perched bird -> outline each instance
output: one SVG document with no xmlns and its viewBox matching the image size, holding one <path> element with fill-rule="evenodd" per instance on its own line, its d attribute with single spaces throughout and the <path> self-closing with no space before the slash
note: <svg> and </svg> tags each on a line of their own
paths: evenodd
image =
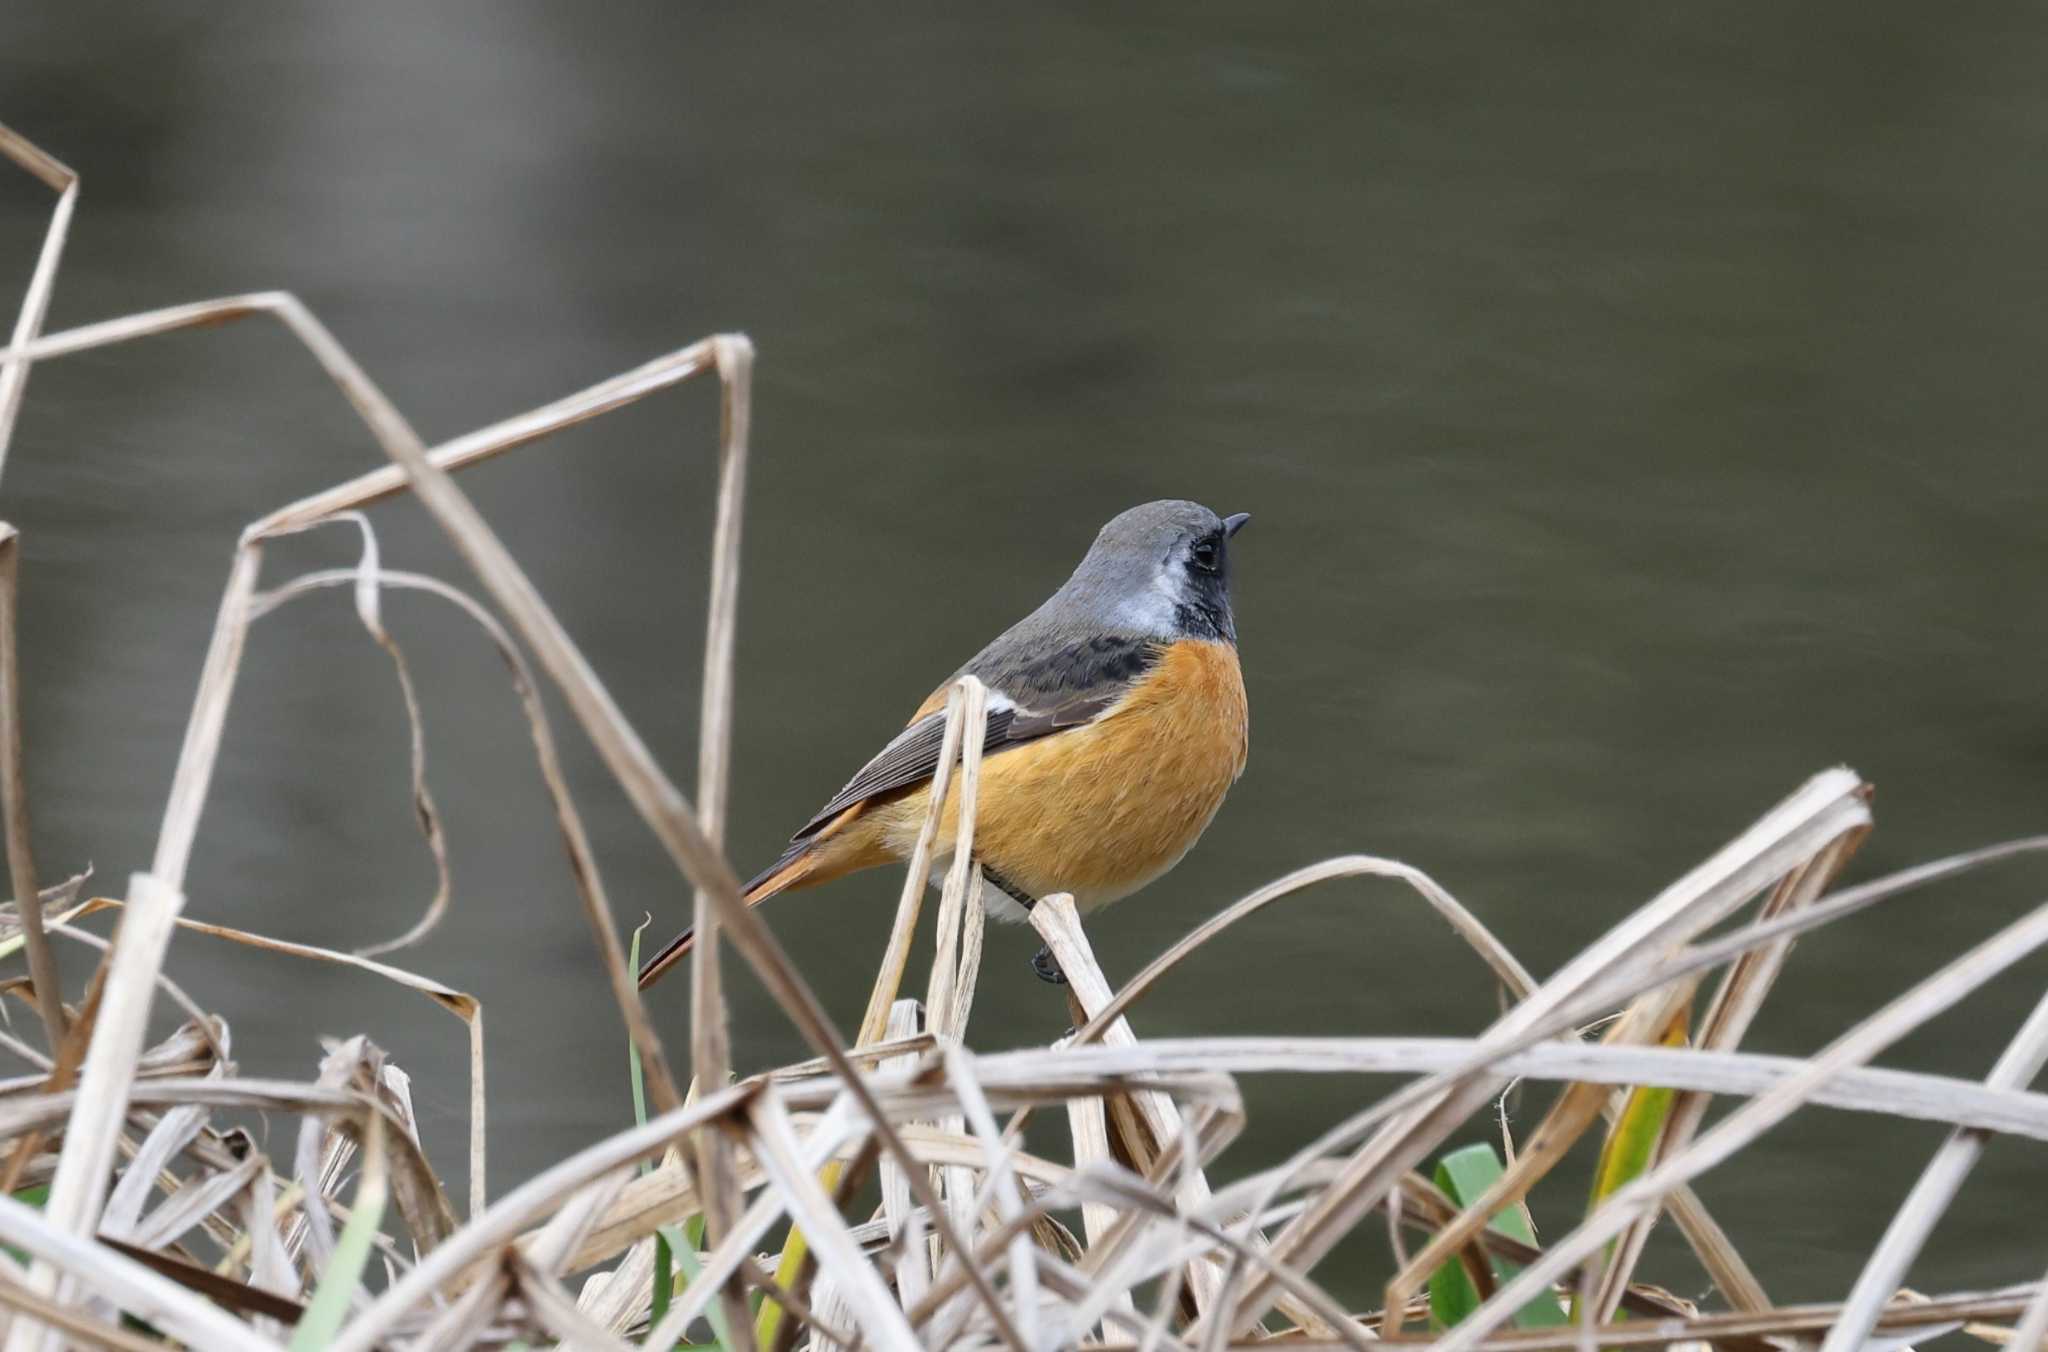
<svg viewBox="0 0 2048 1352">
<path fill-rule="evenodd" d="M 940 755 L 948 688 L 969 673 L 989 688 L 973 850 L 983 869 L 988 910 L 999 919 L 1020 920 L 1039 897 L 1067 891 L 1084 911 L 1124 898 L 1172 869 L 1203 833 L 1247 762 L 1248 718 L 1229 592 L 1229 542 L 1250 518 L 1245 513 L 1222 518 L 1194 502 L 1167 500 L 1131 508 L 1105 525 L 1075 572 L 1045 603 L 978 653 L 926 699 L 905 727 L 797 833 L 779 859 L 745 887 L 747 904 L 909 857 L 928 811 L 931 781 Z M 939 879 L 953 848 L 958 812 L 957 776 L 941 818 L 933 876 Z M 644 964 L 638 980 L 643 990 L 688 952 L 693 935 L 687 931 Z M 1033 963 L 1045 980 L 1064 979 L 1043 949 Z"/>
</svg>

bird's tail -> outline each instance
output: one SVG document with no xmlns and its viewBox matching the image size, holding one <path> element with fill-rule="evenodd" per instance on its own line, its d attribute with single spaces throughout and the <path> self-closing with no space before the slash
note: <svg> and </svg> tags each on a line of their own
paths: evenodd
<svg viewBox="0 0 2048 1352">
<path fill-rule="evenodd" d="M 808 840 L 792 846 L 774 865 L 750 882 L 742 892 L 742 899 L 749 906 L 755 906 L 802 881 L 816 869 L 820 859 Z M 642 965 L 638 975 L 638 988 L 645 990 L 690 952 L 694 939 L 694 929 L 683 932 Z"/>
</svg>

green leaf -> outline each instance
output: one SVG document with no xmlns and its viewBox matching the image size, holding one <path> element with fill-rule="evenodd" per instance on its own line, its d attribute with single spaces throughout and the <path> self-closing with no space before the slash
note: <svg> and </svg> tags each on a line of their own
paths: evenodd
<svg viewBox="0 0 2048 1352">
<path fill-rule="evenodd" d="M 1665 1087 L 1642 1086 L 1632 1089 L 1604 1142 L 1588 1204 L 1589 1213 L 1610 1195 L 1641 1175 L 1650 1165 L 1667 1122 L 1674 1098 L 1674 1091 Z M 1667 1047 L 1682 1047 L 1687 1043 L 1688 1011 L 1681 1009 L 1663 1031 L 1659 1043 Z"/>
<path fill-rule="evenodd" d="M 808 1240 L 793 1224 L 788 1233 L 774 1272 L 776 1282 L 786 1287 L 794 1286 L 808 1255 Z M 775 1345 L 785 1313 L 780 1305 L 774 1301 L 764 1300 L 759 1307 L 755 1320 L 755 1341 L 760 1348 L 770 1348 Z M 818 1180 L 828 1195 L 836 1191 L 842 1172 L 843 1165 L 836 1161 L 823 1166 Z"/>
<path fill-rule="evenodd" d="M 658 1325 L 666 1315 L 670 1306 L 674 1289 L 674 1267 L 671 1248 L 667 1236 L 657 1230 L 655 1246 L 653 1288 L 649 1319 L 650 1325 Z"/>
<path fill-rule="evenodd" d="M 1631 1091 L 1604 1144 L 1589 1201 L 1589 1212 L 1607 1197 L 1638 1177 L 1648 1168 L 1669 1115 L 1675 1091 L 1662 1087 L 1639 1087 Z"/>
<path fill-rule="evenodd" d="M 1462 1148 L 1440 1158 L 1434 1179 L 1441 1190 L 1462 1208 L 1481 1198 L 1505 1170 L 1492 1146 L 1482 1143 Z M 1478 1290 L 1458 1258 L 1447 1261 L 1430 1276 L 1429 1289 L 1432 1325 L 1439 1332 L 1458 1323 L 1481 1304 Z M 1515 1316 L 1516 1325 L 1523 1328 L 1561 1327 L 1568 1318 L 1554 1296 L 1546 1294 L 1525 1305 Z M 1510 1206 L 1491 1218 L 1488 1228 L 1522 1243 L 1532 1245 L 1536 1242 L 1519 1206 Z M 1521 1268 L 1488 1255 L 1488 1260 L 1496 1287 L 1512 1279 Z"/>
<path fill-rule="evenodd" d="M 636 1126 L 644 1126 L 647 1120 L 643 1066 L 639 1052 L 628 1033 L 629 1082 Z M 639 967 L 640 942 L 643 931 L 652 922 L 649 915 L 633 930 L 630 942 L 628 968 L 629 972 L 637 972 Z M 643 1176 L 652 1169 L 644 1160 L 639 1168 Z"/>
<path fill-rule="evenodd" d="M 330 1261 L 302 1317 L 296 1323 L 288 1346 L 291 1352 L 312 1352 L 329 1346 L 349 1312 L 350 1300 L 359 1285 L 384 1215 L 388 1191 L 381 1158 L 381 1119 L 372 1115 L 362 1176 L 348 1221 L 343 1228 Z"/>
</svg>

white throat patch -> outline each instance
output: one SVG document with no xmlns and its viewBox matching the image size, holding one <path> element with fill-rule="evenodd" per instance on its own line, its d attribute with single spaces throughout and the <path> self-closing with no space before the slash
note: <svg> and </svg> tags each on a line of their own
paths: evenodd
<svg viewBox="0 0 2048 1352">
<path fill-rule="evenodd" d="M 1156 570 L 1148 586 L 1123 599 L 1117 606 L 1114 619 L 1117 624 L 1129 632 L 1164 638 L 1173 635 L 1176 613 L 1182 602 L 1180 581 L 1170 564 Z"/>
</svg>

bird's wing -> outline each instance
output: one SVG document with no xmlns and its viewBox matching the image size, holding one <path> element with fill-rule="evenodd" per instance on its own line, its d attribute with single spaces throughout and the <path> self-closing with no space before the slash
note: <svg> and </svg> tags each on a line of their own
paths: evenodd
<svg viewBox="0 0 2048 1352">
<path fill-rule="evenodd" d="M 984 757 L 1096 719 L 1107 713 L 1160 658 L 1161 648 L 1148 640 L 1099 637 L 1064 645 L 1028 661 L 1009 661 L 1000 641 L 962 669 L 982 679 L 992 693 L 983 746 Z M 804 843 L 852 806 L 930 780 L 936 769 L 944 738 L 946 693 L 950 680 L 931 697 L 910 724 L 876 755 L 791 839 Z"/>
</svg>

